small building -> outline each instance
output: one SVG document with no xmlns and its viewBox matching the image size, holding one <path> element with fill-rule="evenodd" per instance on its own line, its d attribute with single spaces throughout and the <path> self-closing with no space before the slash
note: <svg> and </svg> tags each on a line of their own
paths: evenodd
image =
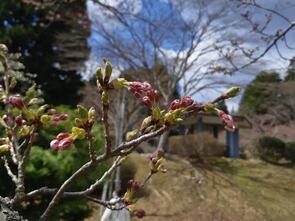
<svg viewBox="0 0 295 221">
<path fill-rule="evenodd" d="M 209 113 L 199 113 L 196 115 L 190 117 L 184 121 L 177 131 L 176 135 L 180 136 L 198 133 L 207 132 L 211 134 L 214 138 L 218 139 L 219 135 L 221 131 L 225 131 L 223 123 L 219 117 L 213 114 Z M 250 122 L 246 117 L 238 115 L 232 115 L 237 129 L 233 132 L 226 131 L 225 139 L 226 153 L 227 156 L 233 158 L 239 158 L 239 129 L 244 128 L 250 128 L 253 126 Z"/>
</svg>

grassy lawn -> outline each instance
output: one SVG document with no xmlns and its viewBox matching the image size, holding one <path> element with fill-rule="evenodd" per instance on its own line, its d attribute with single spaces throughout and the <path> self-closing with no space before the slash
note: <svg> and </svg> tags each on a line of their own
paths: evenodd
<svg viewBox="0 0 295 221">
<path fill-rule="evenodd" d="M 144 208 L 148 215 L 144 220 L 154 221 L 175 220 L 191 221 L 224 220 L 229 221 L 244 220 L 251 221 L 255 220 L 276 221 L 291 221 L 295 220 L 295 168 L 276 166 L 259 161 L 239 160 L 233 160 L 225 158 L 211 159 L 210 165 L 205 168 L 194 167 L 187 161 L 173 157 L 173 160 L 166 160 L 166 165 L 169 171 L 165 174 L 156 174 L 146 188 L 144 198 L 140 199 L 137 204 L 139 208 Z M 127 166 L 135 171 L 135 179 L 141 180 L 148 172 L 148 162 L 147 157 L 136 154 L 132 154 L 127 161 Z"/>
</svg>

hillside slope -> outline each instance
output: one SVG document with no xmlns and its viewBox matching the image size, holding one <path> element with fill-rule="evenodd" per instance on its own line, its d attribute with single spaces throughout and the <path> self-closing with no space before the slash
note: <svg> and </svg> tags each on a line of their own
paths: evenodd
<svg viewBox="0 0 295 221">
<path fill-rule="evenodd" d="M 138 201 L 138 207 L 146 209 L 147 215 L 143 220 L 154 221 L 177 221 L 181 220 L 186 221 L 208 221 L 212 220 L 225 221 L 254 221 L 264 221 L 278 220 L 291 221 L 295 220 L 295 169 L 275 166 L 259 161 L 232 160 L 224 158 L 220 158 L 212 161 L 212 167 L 209 169 L 197 169 L 186 161 L 179 159 L 167 160 L 166 165 L 169 171 L 165 174 L 158 174 L 154 176 L 149 184 L 146 188 L 146 196 Z M 133 164 L 137 169 L 135 175 L 135 179 L 142 180 L 148 170 L 146 157 L 134 153 L 128 160 L 128 165 Z"/>
</svg>

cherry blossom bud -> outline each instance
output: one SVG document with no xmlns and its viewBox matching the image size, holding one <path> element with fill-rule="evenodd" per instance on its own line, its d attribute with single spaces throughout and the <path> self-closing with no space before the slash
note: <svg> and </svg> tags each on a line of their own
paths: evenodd
<svg viewBox="0 0 295 221">
<path fill-rule="evenodd" d="M 139 219 L 143 218 L 146 214 L 144 210 L 142 209 L 138 209 L 135 213 L 135 214 Z"/>
<path fill-rule="evenodd" d="M 0 154 L 5 153 L 9 151 L 10 147 L 8 144 L 4 144 L 0 146 Z"/>
<path fill-rule="evenodd" d="M 132 192 L 137 191 L 140 187 L 140 183 L 137 181 L 133 180 L 129 180 L 127 184 L 127 187 L 128 191 Z"/>
<path fill-rule="evenodd" d="M 84 139 L 86 135 L 86 133 L 84 129 L 83 128 L 73 127 L 72 130 L 72 134 L 71 134 L 73 139 L 75 140 L 76 139 Z"/>
<path fill-rule="evenodd" d="M 30 134 L 30 127 L 25 125 L 20 129 L 20 134 L 24 137 L 28 137 Z"/>
<path fill-rule="evenodd" d="M 59 141 L 58 148 L 62 150 L 63 150 L 71 146 L 72 145 L 74 141 L 72 137 L 67 137 Z"/>
<path fill-rule="evenodd" d="M 95 119 L 96 112 L 94 107 L 91 107 L 88 112 L 88 119 L 89 123 L 94 123 Z"/>
<path fill-rule="evenodd" d="M 21 115 L 20 115 L 16 117 L 15 120 L 15 121 L 18 126 L 22 126 L 24 122 L 24 121 Z"/>
<path fill-rule="evenodd" d="M 52 115 L 56 114 L 56 110 L 54 109 L 51 109 L 47 110 L 47 112 L 48 115 Z"/>
<path fill-rule="evenodd" d="M 99 68 L 101 67 L 97 68 L 96 73 L 97 78 L 100 82 L 103 78 L 103 76 L 101 68 Z"/>
<path fill-rule="evenodd" d="M 142 95 L 138 92 L 134 92 L 134 96 L 138 98 L 141 98 Z"/>
<path fill-rule="evenodd" d="M 185 96 L 181 101 L 181 106 L 184 107 L 184 108 L 189 106 L 193 104 L 194 102 L 191 97 L 187 96 Z"/>
<path fill-rule="evenodd" d="M 55 139 L 51 141 L 50 144 L 51 149 L 56 150 L 58 150 L 58 146 L 60 141 L 56 139 Z"/>
<path fill-rule="evenodd" d="M 126 141 L 129 141 L 135 139 L 138 135 L 138 131 L 139 133 L 138 129 L 135 129 L 135 130 L 127 132 L 126 137 Z"/>
<path fill-rule="evenodd" d="M 226 93 L 223 94 L 225 95 L 223 95 L 225 99 L 232 98 L 230 97 L 234 97 L 240 92 L 240 88 L 238 87 L 234 87 L 230 88 Z"/>
<path fill-rule="evenodd" d="M 60 113 L 58 116 L 59 120 L 67 120 L 68 119 L 68 115 L 64 113 Z"/>
<path fill-rule="evenodd" d="M 225 126 L 225 129 L 231 132 L 234 132 L 236 127 L 235 127 L 233 119 L 231 115 L 227 114 L 220 110 L 218 110 L 218 116 L 220 117 L 223 122 Z"/>
<path fill-rule="evenodd" d="M 40 117 L 40 122 L 45 125 L 49 123 L 51 120 L 51 116 L 49 115 L 45 114 Z"/>
<path fill-rule="evenodd" d="M 142 83 L 142 85 L 143 89 L 148 90 L 152 89 L 152 87 L 149 83 L 145 81 L 145 82 Z"/>
<path fill-rule="evenodd" d="M 181 106 L 181 101 L 179 99 L 175 99 L 175 100 L 171 102 L 168 110 L 171 111 L 169 110 L 174 110 L 180 108 Z"/>
<path fill-rule="evenodd" d="M 191 105 L 188 109 L 188 111 L 200 111 L 202 108 L 199 104 L 195 103 Z"/>
<path fill-rule="evenodd" d="M 112 72 L 112 68 L 111 64 L 107 61 L 105 61 L 105 72 L 104 81 L 106 84 L 109 80 L 111 76 Z"/>
<path fill-rule="evenodd" d="M 142 99 L 142 101 L 145 106 L 150 108 L 152 106 L 152 102 L 150 98 L 148 96 L 144 96 Z"/>
<path fill-rule="evenodd" d="M 62 132 L 58 134 L 56 138 L 58 141 L 62 141 L 61 140 L 70 136 L 70 134 L 66 132 Z"/>
<path fill-rule="evenodd" d="M 165 153 L 163 148 L 158 148 L 150 157 L 150 165 L 151 173 L 156 173 L 160 171 L 162 171 L 163 172 L 167 170 L 165 168 L 164 170 L 163 163 L 163 159 L 164 153 Z"/>
<path fill-rule="evenodd" d="M 21 110 L 22 109 L 23 109 L 25 105 L 21 97 L 19 96 L 10 96 L 9 99 L 9 103 L 15 107 Z"/>
<path fill-rule="evenodd" d="M 142 122 L 140 129 L 141 132 L 145 131 L 146 127 L 147 128 L 151 125 L 153 120 L 151 116 L 149 116 L 145 118 Z"/>
<path fill-rule="evenodd" d="M 121 89 L 127 86 L 128 86 L 129 82 L 128 84 L 128 81 L 123 78 L 116 78 L 118 79 L 113 79 L 115 80 L 111 81 L 109 85 L 110 85 L 110 88 L 117 89 Z"/>
<path fill-rule="evenodd" d="M 154 89 L 150 90 L 147 92 L 147 96 L 150 97 L 151 100 L 155 102 L 157 102 L 158 101 L 160 96 L 158 91 L 156 90 L 152 90 Z"/>
<path fill-rule="evenodd" d="M 77 113 L 82 120 L 86 120 L 87 122 L 88 116 L 88 110 L 84 107 L 81 105 L 77 105 L 76 113 Z"/>
</svg>

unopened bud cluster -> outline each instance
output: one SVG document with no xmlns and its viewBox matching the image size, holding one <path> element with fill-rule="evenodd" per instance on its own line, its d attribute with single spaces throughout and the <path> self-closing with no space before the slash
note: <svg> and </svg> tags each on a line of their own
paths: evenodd
<svg viewBox="0 0 295 221">
<path fill-rule="evenodd" d="M 234 132 L 236 128 L 234 124 L 233 117 L 231 115 L 227 114 L 223 111 L 222 110 L 218 110 L 218 115 L 223 122 L 224 124 L 224 126 L 227 131 Z"/>
<path fill-rule="evenodd" d="M 178 109 L 183 108 L 181 109 L 186 109 L 186 111 L 192 111 L 197 110 L 199 109 L 199 105 L 196 103 L 194 101 L 190 96 L 186 96 L 181 99 L 176 99 L 170 103 L 168 110 L 170 110 L 169 111 Z"/>
<path fill-rule="evenodd" d="M 127 191 L 124 196 L 123 198 L 127 209 L 128 209 L 132 216 L 133 215 L 134 215 L 141 219 L 142 218 L 146 215 L 145 211 L 142 209 L 137 209 L 135 205 L 137 198 L 135 197 L 135 193 L 139 190 L 141 186 L 140 182 L 133 180 L 129 180 L 127 184 Z"/>
<path fill-rule="evenodd" d="M 160 96 L 158 91 L 152 88 L 152 86 L 147 82 L 130 82 L 129 85 L 129 90 L 135 97 L 140 98 L 142 102 L 146 107 L 151 108 L 159 101 Z"/>
<path fill-rule="evenodd" d="M 56 139 L 52 140 L 50 144 L 50 147 L 54 150 L 64 150 L 68 148 L 73 144 L 74 140 L 70 134 L 68 133 L 59 133 L 56 137 Z"/>
<path fill-rule="evenodd" d="M 220 110 L 213 105 L 212 103 L 210 103 L 203 105 L 204 112 L 205 111 L 210 113 L 214 113 L 217 114 L 222 121 L 226 130 L 230 132 L 234 132 L 236 128 L 234 124 L 234 122 L 233 118 L 230 114 L 226 114 L 224 111 Z"/>
<path fill-rule="evenodd" d="M 168 111 L 165 115 L 165 123 L 169 125 L 173 125 L 173 124 L 182 122 L 183 120 L 183 116 L 201 110 L 201 106 L 194 101 L 191 97 L 187 96 L 186 96 L 181 99 L 176 99 L 171 102 L 169 106 Z"/>
<path fill-rule="evenodd" d="M 81 105 L 77 105 L 76 114 L 77 112 L 78 116 L 75 120 L 75 125 L 72 129 L 71 134 L 66 132 L 60 133 L 59 133 L 55 139 L 51 141 L 50 146 L 53 150 L 63 150 L 67 149 L 73 145 L 75 140 L 79 139 L 80 140 L 85 139 L 87 132 L 89 133 L 95 121 L 95 110 L 93 107 L 88 110 L 82 106 Z"/>
<path fill-rule="evenodd" d="M 163 164 L 164 159 L 163 158 L 165 153 L 163 149 L 162 148 L 158 148 L 149 158 L 150 162 L 150 165 L 151 173 L 156 173 L 160 171 L 164 173 L 167 171 L 164 167 Z"/>
</svg>

